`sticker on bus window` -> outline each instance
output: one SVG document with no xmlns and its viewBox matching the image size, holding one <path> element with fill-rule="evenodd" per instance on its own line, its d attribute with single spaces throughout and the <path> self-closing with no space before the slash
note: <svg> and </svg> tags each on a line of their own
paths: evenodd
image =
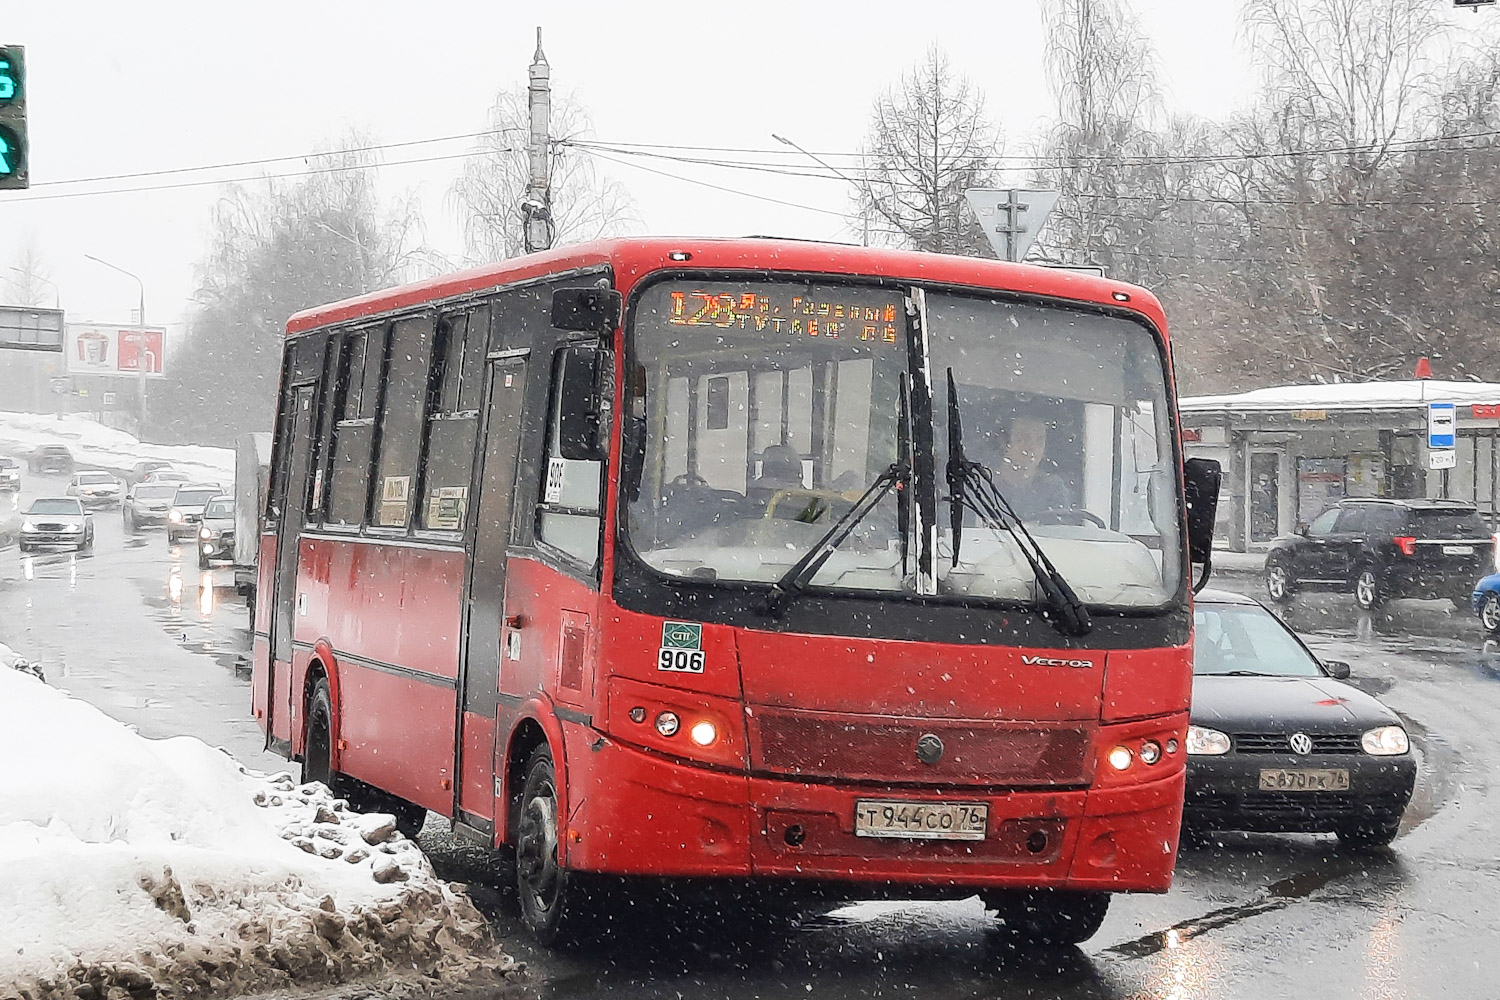
<svg viewBox="0 0 1500 1000">
<path fill-rule="evenodd" d="M 565 459 L 558 457 L 553 457 L 549 461 L 545 485 L 544 502 L 551 504 L 557 503 L 561 500 L 567 464 Z"/>
<path fill-rule="evenodd" d="M 407 522 L 411 476 L 387 476 L 382 481 L 381 499 L 377 523 L 386 526 L 403 526 Z"/>
<path fill-rule="evenodd" d="M 661 646 L 658 659 L 658 669 L 662 671 L 693 673 L 704 673 L 705 659 L 701 647 L 701 624 L 669 621 L 663 623 Z"/>
<path fill-rule="evenodd" d="M 429 498 L 429 505 L 427 515 L 427 527 L 432 529 L 457 530 L 463 527 L 465 518 L 468 487 L 438 487 L 435 495 Z"/>
</svg>

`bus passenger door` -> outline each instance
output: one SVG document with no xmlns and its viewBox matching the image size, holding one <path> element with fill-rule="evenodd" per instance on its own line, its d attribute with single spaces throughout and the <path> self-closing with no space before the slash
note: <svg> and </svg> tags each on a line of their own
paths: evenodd
<svg viewBox="0 0 1500 1000">
<path fill-rule="evenodd" d="M 465 630 L 460 676 L 460 738 L 458 742 L 458 819 L 486 832 L 493 830 L 495 799 L 493 765 L 497 715 L 507 551 L 510 538 L 525 385 L 525 358 L 517 356 L 489 363 L 488 389 L 479 441 L 479 460 L 474 470 L 475 515 L 471 520 L 470 558 L 465 603 Z"/>
<path fill-rule="evenodd" d="M 290 723 L 277 718 L 278 713 L 290 711 L 290 679 L 296 611 L 296 589 L 300 535 L 306 520 L 310 458 L 312 452 L 315 385 L 294 386 L 290 423 L 284 499 L 277 530 L 277 541 L 267 707 L 267 732 L 270 737 Z"/>
</svg>

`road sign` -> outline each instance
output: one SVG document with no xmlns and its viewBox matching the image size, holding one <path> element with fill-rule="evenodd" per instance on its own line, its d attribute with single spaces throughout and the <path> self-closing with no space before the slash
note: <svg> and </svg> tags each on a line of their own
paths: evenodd
<svg viewBox="0 0 1500 1000">
<path fill-rule="evenodd" d="M 137 327 L 73 323 L 66 327 L 66 359 L 71 375 L 139 376 L 142 330 Z M 149 377 L 161 377 L 164 372 L 164 328 L 149 327 L 144 330 L 146 373 Z"/>
<path fill-rule="evenodd" d="M 0 306 L 0 349 L 9 349 L 58 352 L 63 351 L 64 323 L 64 314 L 61 310 L 8 306 Z"/>
<path fill-rule="evenodd" d="M 1428 448 L 1433 449 L 1453 449 L 1456 445 L 1456 409 L 1454 403 L 1428 403 Z"/>
<path fill-rule="evenodd" d="M 1451 469 L 1456 468 L 1456 449 L 1450 448 L 1446 449 L 1429 449 L 1429 468 L 1433 470 Z"/>
<path fill-rule="evenodd" d="M 28 155 L 28 135 L 26 115 L 25 51 L 22 45 L 0 45 L 0 190 L 29 188 Z"/>
<path fill-rule="evenodd" d="M 998 256 L 1003 260 L 1016 261 L 1023 260 L 1036 235 L 1055 206 L 1059 196 L 1057 191 L 1018 189 L 970 189 L 965 193 L 968 203 Z"/>
</svg>

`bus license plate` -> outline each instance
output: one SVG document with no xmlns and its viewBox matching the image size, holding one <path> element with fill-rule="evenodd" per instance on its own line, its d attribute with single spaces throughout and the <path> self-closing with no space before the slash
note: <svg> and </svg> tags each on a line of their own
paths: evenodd
<svg viewBox="0 0 1500 1000">
<path fill-rule="evenodd" d="M 863 837 L 949 840 L 984 840 L 987 829 L 988 805 L 981 803 L 953 803 L 888 800 L 858 800 L 855 811 L 855 835 Z"/>
<path fill-rule="evenodd" d="M 1344 791 L 1350 788 L 1349 772 L 1345 769 L 1264 769 L 1260 771 L 1259 789 L 1263 791 Z"/>
<path fill-rule="evenodd" d="M 1474 547 L 1465 545 L 1444 545 L 1441 552 L 1446 555 L 1472 555 L 1474 552 Z"/>
</svg>

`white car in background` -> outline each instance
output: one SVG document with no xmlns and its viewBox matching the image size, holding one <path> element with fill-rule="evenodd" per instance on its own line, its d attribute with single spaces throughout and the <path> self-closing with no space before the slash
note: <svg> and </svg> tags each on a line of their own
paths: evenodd
<svg viewBox="0 0 1500 1000">
<path fill-rule="evenodd" d="M 78 498 L 85 508 L 114 506 L 120 502 L 122 495 L 122 486 L 118 479 L 106 472 L 81 472 L 75 474 L 66 490 L 67 495 Z"/>
<path fill-rule="evenodd" d="M 18 545 L 23 553 L 47 546 L 69 546 L 79 552 L 92 550 L 94 540 L 94 525 L 92 515 L 86 512 L 78 499 L 69 497 L 37 498 L 24 513 Z"/>
</svg>

